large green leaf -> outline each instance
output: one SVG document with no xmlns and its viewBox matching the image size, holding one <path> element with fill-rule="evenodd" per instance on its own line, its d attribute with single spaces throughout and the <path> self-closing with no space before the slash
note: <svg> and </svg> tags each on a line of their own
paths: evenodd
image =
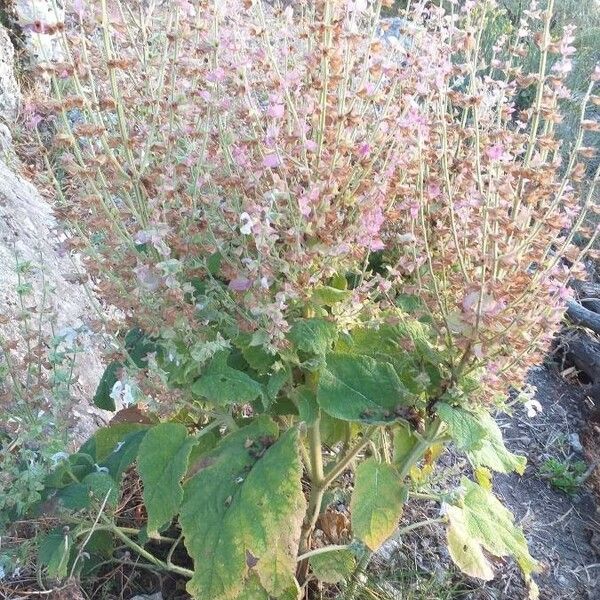
<svg viewBox="0 0 600 600">
<path fill-rule="evenodd" d="M 486 436 L 486 430 L 481 424 L 475 415 L 461 408 L 454 407 L 442 402 L 436 403 L 436 411 L 442 420 L 447 424 L 449 433 L 459 450 L 475 450 L 481 447 L 482 441 Z"/>
<path fill-rule="evenodd" d="M 140 445 L 138 455 L 138 470 L 143 483 L 144 500 L 148 515 L 147 529 L 150 535 L 157 532 L 164 526 L 169 524 L 178 511 L 183 497 L 183 489 L 181 481 L 187 470 L 190 453 L 195 442 L 194 438 L 188 435 L 186 427 L 178 423 L 162 423 L 148 430 Z"/>
<path fill-rule="evenodd" d="M 337 339 L 338 333 L 335 324 L 324 319 L 316 318 L 300 319 L 295 322 L 290 331 L 289 338 L 294 345 L 296 349 L 302 352 L 318 355 L 325 355 L 331 348 Z"/>
<path fill-rule="evenodd" d="M 516 559 L 526 577 L 530 577 L 531 573 L 539 569 L 538 563 L 531 557 L 522 529 L 515 525 L 512 513 L 490 492 L 470 480 L 463 478 L 461 484 L 465 491 L 462 506 L 449 506 L 448 515 L 449 522 L 448 533 L 448 540 L 451 556 L 458 566 L 468 574 L 485 579 L 491 579 L 493 575 L 492 567 L 483 555 L 482 548 L 496 557 L 512 556 Z"/>
<path fill-rule="evenodd" d="M 318 388 L 317 399 L 321 408 L 330 415 L 344 420 L 357 421 L 385 422 L 394 418 L 394 409 L 409 401 L 410 396 L 390 363 L 379 361 L 367 356 L 336 353 L 327 355 L 327 364 L 321 375 Z"/>
<path fill-rule="evenodd" d="M 110 455 L 124 440 L 127 435 L 135 431 L 147 429 L 148 425 L 137 423 L 118 423 L 107 427 L 103 427 L 98 430 L 95 435 L 95 455 L 98 462 L 106 460 Z"/>
<path fill-rule="evenodd" d="M 227 405 L 237 403 L 250 403 L 263 394 L 263 386 L 245 373 L 231 367 L 227 364 L 228 352 L 219 352 L 212 360 L 200 378 L 195 381 L 192 387 L 192 391 L 195 395 L 204 397 L 217 405 Z"/>
<path fill-rule="evenodd" d="M 501 430 L 491 415 L 486 411 L 477 416 L 479 421 L 486 433 L 486 437 L 481 442 L 481 446 L 471 450 L 466 454 L 475 467 L 485 466 L 499 472 L 503 473 L 516 472 L 523 475 L 526 464 L 526 458 L 512 453 L 505 446 Z"/>
<path fill-rule="evenodd" d="M 375 459 L 371 458 L 360 464 L 356 470 L 356 479 L 351 501 L 351 522 L 354 535 L 368 546 L 373 551 L 377 550 L 395 531 L 402 513 L 403 505 L 406 499 L 406 489 L 403 485 L 395 468 L 391 465 L 379 462 Z"/>
<path fill-rule="evenodd" d="M 120 481 L 122 475 L 131 465 L 136 459 L 139 447 L 147 432 L 148 428 L 145 428 L 126 434 L 113 450 L 101 464 L 102 467 L 106 467 L 109 473 L 117 482 Z"/>
<path fill-rule="evenodd" d="M 185 483 L 180 518 L 186 546 L 194 562 L 194 575 L 188 584 L 188 591 L 193 597 L 228 600 L 240 595 L 249 573 L 256 572 L 263 588 L 272 596 L 277 597 L 287 592 L 290 584 L 294 584 L 295 560 L 305 505 L 301 484 L 302 467 L 298 454 L 298 435 L 296 429 L 289 430 L 277 441 L 278 428 L 268 417 L 259 417 L 251 424 L 225 437 L 214 450 L 205 455 L 201 469 Z"/>
</svg>

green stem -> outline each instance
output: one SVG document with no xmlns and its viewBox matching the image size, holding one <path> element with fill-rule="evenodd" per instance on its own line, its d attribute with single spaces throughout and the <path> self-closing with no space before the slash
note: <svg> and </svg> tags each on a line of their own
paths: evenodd
<svg viewBox="0 0 600 600">
<path fill-rule="evenodd" d="M 129 538 L 121 529 L 112 523 L 107 517 L 103 517 L 103 520 L 108 528 L 113 534 L 124 542 L 124 544 L 133 550 L 140 556 L 147 560 L 147 561 L 165 571 L 170 571 L 188 578 L 192 578 L 195 573 L 191 570 L 174 565 L 169 565 L 157 558 L 149 552 Z"/>
<path fill-rule="evenodd" d="M 346 550 L 351 547 L 348 545 L 330 545 L 307 552 L 297 557 L 297 562 L 300 562 L 309 558 L 319 555 L 335 551 Z"/>
<path fill-rule="evenodd" d="M 366 577 L 365 576 L 365 572 L 374 553 L 367 549 L 359 562 L 353 574 L 351 582 L 346 591 L 343 597 L 343 600 L 355 600 L 356 596 L 364 586 Z"/>
</svg>

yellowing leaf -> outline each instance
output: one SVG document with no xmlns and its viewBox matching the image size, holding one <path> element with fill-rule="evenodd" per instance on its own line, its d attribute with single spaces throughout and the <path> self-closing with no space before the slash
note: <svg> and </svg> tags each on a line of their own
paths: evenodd
<svg viewBox="0 0 600 600">
<path fill-rule="evenodd" d="M 143 494 L 148 516 L 147 527 L 149 534 L 155 533 L 170 522 L 178 512 L 183 496 L 181 481 L 187 470 L 190 453 L 195 441 L 193 437 L 189 436 L 184 425 L 176 423 L 162 423 L 148 430 L 141 442 L 138 453 L 138 470 L 143 483 Z"/>
<path fill-rule="evenodd" d="M 486 433 L 486 438 L 481 442 L 481 447 L 467 452 L 467 456 L 474 466 L 484 466 L 492 469 L 497 472 L 508 473 L 514 471 L 522 475 L 525 469 L 526 463 L 526 458 L 512 453 L 505 446 L 501 430 L 493 418 L 489 413 L 483 413 L 478 416 L 480 422 L 485 429 Z"/>
<path fill-rule="evenodd" d="M 351 502 L 351 521 L 354 535 L 363 542 L 372 550 L 377 550 L 386 539 L 390 537 L 398 525 L 406 495 L 405 490 L 394 467 L 371 458 L 362 463 L 356 470 L 356 480 Z"/>
<path fill-rule="evenodd" d="M 455 564 L 467 575 L 487 581 L 493 579 L 494 573 L 491 565 L 484 555 L 480 542 L 472 537 L 465 525 L 463 510 L 457 507 L 453 506 L 448 508 L 448 516 L 450 524 L 447 530 L 447 542 L 450 555 Z"/>
<path fill-rule="evenodd" d="M 402 464 L 418 441 L 416 437 L 409 427 L 405 425 L 400 425 L 394 429 L 393 435 L 394 453 L 394 462 L 398 464 Z"/>
<path fill-rule="evenodd" d="M 334 584 L 348 579 L 354 571 L 356 566 L 356 560 L 354 555 L 349 549 L 339 549 L 315 555 L 309 558 L 309 562 L 314 575 L 322 582 Z"/>
<path fill-rule="evenodd" d="M 474 471 L 475 478 L 478 484 L 482 487 L 487 491 L 492 491 L 492 474 L 490 470 L 485 467 L 477 467 Z"/>
<path fill-rule="evenodd" d="M 462 507 L 453 506 L 448 509 L 449 520 L 448 541 L 452 558 L 460 568 L 471 575 L 485 579 L 491 579 L 493 575 L 488 562 L 483 560 L 482 549 L 497 557 L 514 556 L 528 581 L 532 572 L 538 570 L 538 564 L 530 555 L 522 529 L 515 525 L 512 513 L 491 493 L 470 480 L 463 478 L 462 485 L 466 491 Z"/>
<path fill-rule="evenodd" d="M 278 597 L 289 593 L 290 586 L 297 590 L 294 576 L 301 523 L 306 506 L 301 484 L 302 469 L 298 453 L 298 435 L 296 430 L 289 430 L 277 441 L 272 443 L 279 431 L 275 423 L 266 417 L 259 417 L 249 425 L 225 437 L 216 448 L 205 455 L 202 468 L 184 484 L 184 497 L 180 513 L 180 519 L 186 547 L 194 562 L 194 575 L 188 584 L 188 592 L 194 597 L 215 600 L 231 600 L 241 594 L 246 580 L 251 573 L 257 574 L 261 585 L 271 596 Z"/>
</svg>

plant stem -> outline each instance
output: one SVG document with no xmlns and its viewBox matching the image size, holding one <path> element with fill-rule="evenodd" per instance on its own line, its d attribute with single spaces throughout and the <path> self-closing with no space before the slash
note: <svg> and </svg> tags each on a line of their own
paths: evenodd
<svg viewBox="0 0 600 600">
<path fill-rule="evenodd" d="M 154 556 L 132 540 L 107 518 L 103 516 L 102 519 L 108 528 L 130 548 L 153 565 L 163 570 L 173 572 L 188 578 L 193 577 L 194 571 L 174 565 L 169 565 Z"/>
<path fill-rule="evenodd" d="M 352 576 L 352 580 L 343 597 L 343 600 L 354 600 L 359 592 L 364 587 L 365 579 L 365 572 L 374 553 L 367 549 L 359 562 Z"/>
<path fill-rule="evenodd" d="M 438 518 L 428 519 L 410 524 L 398 530 L 398 535 L 402 535 L 407 533 L 418 528 L 438 523 L 444 523 L 447 521 L 443 516 Z"/>
<path fill-rule="evenodd" d="M 349 545 L 331 545 L 319 548 L 318 548 L 305 553 L 297 557 L 297 562 L 300 562 L 309 558 L 315 556 L 335 551 L 345 550 L 349 548 Z"/>
</svg>

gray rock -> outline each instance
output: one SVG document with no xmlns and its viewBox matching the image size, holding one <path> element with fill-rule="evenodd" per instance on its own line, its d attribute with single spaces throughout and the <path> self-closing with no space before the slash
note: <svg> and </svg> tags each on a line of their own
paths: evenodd
<svg viewBox="0 0 600 600">
<path fill-rule="evenodd" d="M 23 30 L 29 53 L 35 62 L 43 62 L 61 60 L 65 57 L 60 42 L 60 34 L 50 32 L 59 23 L 64 22 L 64 12 L 63 3 L 57 0 L 14 0 L 14 10 L 18 24 Z"/>
<path fill-rule="evenodd" d="M 33 185 L 10 170 L 4 163 L 0 160 L 0 317 L 0 335 L 7 340 L 17 340 L 21 338 L 15 317 L 19 312 L 18 297 L 16 293 L 17 279 L 15 268 L 15 257 L 18 252 L 21 261 L 30 261 L 35 265 L 43 266 L 34 270 L 31 276 L 33 287 L 30 303 L 40 302 L 41 290 L 49 290 L 45 304 L 55 316 L 55 331 L 67 337 L 77 335 L 85 351 L 80 353 L 76 372 L 77 380 L 72 389 L 73 402 L 71 411 L 74 425 L 71 437 L 75 443 L 86 439 L 109 414 L 89 405 L 103 370 L 99 353 L 95 347 L 96 339 L 85 327 L 94 313 L 84 289 L 72 276 L 76 270 L 71 260 L 59 250 L 60 240 L 55 232 L 57 223 L 50 207 Z"/>
<path fill-rule="evenodd" d="M 21 96 L 19 86 L 15 76 L 14 67 L 14 49 L 7 30 L 0 24 L 0 118 L 8 122 L 12 122 L 16 116 Z"/>
</svg>

